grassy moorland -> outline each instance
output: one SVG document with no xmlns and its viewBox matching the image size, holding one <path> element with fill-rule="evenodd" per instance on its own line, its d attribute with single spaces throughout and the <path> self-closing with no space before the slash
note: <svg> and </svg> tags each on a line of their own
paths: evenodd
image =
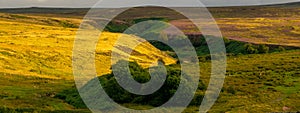
<svg viewBox="0 0 300 113">
<path fill-rule="evenodd" d="M 290 3 L 290 4 L 263 6 L 232 7 L 222 7 L 208 8 L 212 15 L 214 17 L 222 32 L 223 36 L 231 39 L 236 40 L 253 43 L 260 44 L 267 44 L 284 45 L 295 46 L 299 47 L 299 38 L 300 12 L 299 3 Z M 155 16 L 161 18 L 165 18 L 173 24 L 178 26 L 181 30 L 188 32 L 195 32 L 195 28 L 194 28 L 192 23 L 188 22 L 184 16 L 167 8 L 155 7 L 143 7 L 141 8 L 132 8 L 122 13 L 115 18 L 115 22 L 116 21 L 128 22 L 126 25 L 130 25 L 135 19 L 146 18 L 145 15 L 150 15 Z M 0 9 L 0 12 L 3 12 L 19 14 L 30 14 L 43 16 L 44 15 L 55 17 L 74 18 L 81 19 L 87 13 L 89 9 L 64 9 L 38 8 L 33 8 L 5 9 Z M 98 16 L 104 18 L 112 12 L 118 11 L 120 9 L 93 9 L 99 12 L 92 15 Z M 196 12 L 193 12 L 193 8 L 190 8 L 192 16 Z M 159 10 L 159 12 L 155 11 Z"/>
<path fill-rule="evenodd" d="M 70 88 L 74 85 L 72 73 L 72 52 L 74 40 L 76 32 L 75 23 L 81 21 L 77 19 L 56 18 L 25 15 L 1 14 L 0 23 L 1 28 L 0 35 L 0 69 L 1 85 L 0 96 L 1 103 L 0 107 L 15 108 L 25 108 L 53 110 L 66 110 L 74 108 L 61 100 L 53 98 L 55 94 L 65 89 Z M 100 38 L 96 52 L 96 63 L 98 75 L 102 75 L 110 72 L 110 54 L 114 43 L 121 34 L 115 33 L 110 33 L 106 32 Z M 149 65 L 153 62 L 161 59 L 167 63 L 175 63 L 176 61 L 172 58 L 158 50 L 148 43 L 144 43 L 134 48 L 135 52 L 131 57 L 131 60 L 137 61 L 141 65 Z M 137 41 L 140 39 L 127 35 L 128 41 Z"/>
<path fill-rule="evenodd" d="M 296 16 L 292 17 L 267 17 L 261 16 L 263 17 L 256 17 L 258 18 L 250 17 L 244 17 L 222 18 L 216 18 L 216 22 L 219 26 L 223 36 L 228 38 L 234 40 L 256 44 L 266 44 L 283 45 L 290 46 L 299 47 L 300 43 L 299 39 L 300 33 L 299 24 L 300 26 L 300 18 Z M 195 32 L 194 27 L 188 27 L 194 25 L 188 21 L 184 20 L 175 20 L 170 23 L 172 23 L 176 25 L 184 24 L 184 26 L 180 26 L 185 32 L 193 33 Z"/>
<path fill-rule="evenodd" d="M 220 96 L 215 104 L 209 112 L 233 112 L 237 113 L 250 112 L 277 112 L 300 111 L 300 70 L 299 64 L 300 52 L 297 48 L 284 49 L 288 46 L 299 47 L 299 7 L 267 6 L 264 7 L 242 7 L 220 8 L 210 8 L 210 10 L 220 26 L 224 36 L 235 41 L 227 41 L 227 51 L 235 54 L 228 54 L 226 78 Z M 56 10 L 34 8 L 30 9 L 0 10 L 7 13 L 0 13 L 0 112 L 90 112 L 83 104 L 74 86 L 74 82 L 72 74 L 72 49 L 75 35 L 80 22 L 87 9 L 76 10 L 74 9 L 58 9 Z M 180 66 L 175 63 L 176 59 L 171 57 L 157 49 L 149 43 L 144 43 L 135 48 L 135 54 L 132 54 L 131 61 L 136 61 L 138 65 L 143 65 L 142 72 L 136 73 L 144 76 L 139 80 L 147 80 L 147 65 L 158 60 L 162 60 L 168 64 L 174 64 L 169 66 L 174 72 L 178 71 Z M 96 51 L 96 60 L 97 74 L 109 80 L 112 75 L 110 71 L 111 64 L 110 57 L 111 50 L 120 33 L 116 33 L 104 32 L 100 38 Z M 201 83 L 192 103 L 184 112 L 197 112 L 199 103 L 203 96 L 210 77 L 211 64 L 207 53 L 199 56 L 201 71 Z M 149 109 L 157 106 L 157 102 L 153 102 L 149 105 L 138 101 L 127 101 L 127 98 L 139 100 L 141 97 L 137 98 L 127 93 L 122 100 L 118 100 L 121 105 L 135 109 Z M 131 22 L 142 17 L 136 12 L 140 8 L 134 8 L 118 17 L 125 22 Z M 171 16 L 167 21 L 178 22 L 184 21 L 181 15 L 174 15 L 167 10 L 162 10 L 168 14 L 153 13 L 160 18 Z M 132 36 L 126 35 L 129 42 L 139 40 Z M 268 51 L 259 52 L 261 47 L 265 48 L 269 47 Z M 198 53 L 208 48 L 204 48 L 198 47 Z M 109 81 L 103 81 L 109 85 L 116 86 Z M 158 93 L 158 100 L 164 98 Z M 282 45 L 274 47 L 267 44 L 277 45 Z M 248 42 L 253 43 L 250 47 Z M 44 15 L 40 13 L 49 12 Z M 265 46 L 259 46 L 262 44 L 266 44 Z M 111 91 L 113 95 L 116 92 Z"/>
<path fill-rule="evenodd" d="M 228 60 L 226 77 L 223 90 L 218 100 L 211 110 L 213 112 L 225 112 L 229 111 L 234 112 L 266 112 L 283 111 L 282 107 L 286 107 L 290 108 L 290 111 L 297 111 L 300 109 L 299 102 L 300 85 L 299 82 L 299 65 L 300 51 L 298 50 L 294 51 L 289 51 L 276 53 L 262 54 L 248 55 L 244 55 L 236 57 L 229 57 Z M 210 63 L 204 63 L 203 66 L 204 67 Z"/>
<path fill-rule="evenodd" d="M 217 101 L 210 111 L 211 112 L 234 112 L 238 113 L 243 112 L 277 112 L 300 111 L 300 106 L 296 103 L 299 103 L 300 83 L 299 72 L 300 68 L 299 66 L 300 50 L 290 50 L 290 51 L 270 53 L 266 54 L 254 54 L 234 56 L 228 57 L 226 77 L 224 85 Z M 112 78 L 113 74 L 101 76 L 99 79 L 104 86 L 108 94 L 117 102 L 127 107 L 134 109 L 146 109 L 153 108 L 153 106 L 161 105 L 160 101 L 155 101 L 155 99 L 159 99 L 161 95 L 173 95 L 160 92 L 155 93 L 157 98 L 151 97 L 146 98 L 142 96 L 136 96 L 120 89 L 111 78 Z M 199 103 L 203 97 L 206 87 L 209 82 L 211 65 L 210 60 L 200 62 L 201 72 L 201 81 L 194 98 L 190 105 L 184 112 L 197 112 L 199 109 Z M 83 104 L 76 90 L 77 89 L 69 89 L 59 93 L 59 97 L 72 105 L 82 109 L 87 107 L 83 106 Z M 148 80 L 147 75 L 141 74 L 140 70 L 138 75 L 135 71 L 133 76 L 138 78 L 136 80 Z M 178 65 L 172 65 L 167 68 L 174 70 L 180 69 Z M 86 93 L 89 93 L 94 90 L 89 89 L 88 88 Z M 139 102 L 139 100 L 144 100 L 150 103 Z M 114 92 L 117 90 L 123 92 L 121 93 Z M 114 91 L 108 90 L 110 89 L 114 89 Z M 161 101 L 166 101 L 165 98 Z M 145 77 L 142 79 L 138 77 Z M 164 90 L 168 92 L 168 89 Z"/>
</svg>

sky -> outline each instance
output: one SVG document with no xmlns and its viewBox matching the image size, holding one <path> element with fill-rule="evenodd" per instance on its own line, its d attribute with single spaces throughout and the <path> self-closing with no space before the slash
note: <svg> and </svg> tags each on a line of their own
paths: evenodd
<svg viewBox="0 0 300 113">
<path fill-rule="evenodd" d="M 26 7 L 64 7 L 68 8 L 73 7 L 73 8 L 80 7 L 91 7 L 95 5 L 99 0 L 0 0 L 0 8 L 5 8 Z M 193 6 L 197 0 L 103 0 L 104 5 L 101 6 L 110 7 L 120 7 L 118 6 L 126 7 L 125 3 L 126 4 L 130 4 L 135 5 L 140 4 L 144 5 L 163 4 L 172 4 L 176 6 L 180 6 L 182 4 L 186 4 L 187 6 L 191 5 Z M 206 6 L 231 6 L 250 5 L 254 5 L 271 4 L 284 3 L 291 2 L 295 2 L 299 1 L 300 3 L 300 0 L 199 0 Z"/>
</svg>

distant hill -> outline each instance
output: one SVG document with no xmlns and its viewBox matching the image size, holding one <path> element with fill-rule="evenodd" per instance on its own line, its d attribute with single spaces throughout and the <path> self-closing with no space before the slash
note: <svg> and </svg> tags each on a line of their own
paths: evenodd
<svg viewBox="0 0 300 113">
<path fill-rule="evenodd" d="M 272 6 L 275 7 L 273 6 L 278 7 L 300 7 L 300 2 L 289 2 L 291 3 L 286 3 L 278 4 L 266 5 L 268 6 Z"/>
<path fill-rule="evenodd" d="M 224 7 L 214 7 L 208 8 L 212 15 L 215 19 L 221 29 L 223 36 L 233 39 L 241 41 L 242 40 L 247 40 L 247 42 L 263 44 L 286 45 L 299 47 L 299 42 L 300 28 L 298 27 L 299 23 L 298 21 L 293 21 L 300 18 L 300 2 L 292 2 L 294 3 L 277 4 L 258 6 L 246 6 Z M 60 17 L 72 19 L 75 18 L 79 21 L 70 21 L 70 23 L 78 26 L 82 21 L 78 20 L 83 18 L 89 10 L 88 8 L 48 8 L 32 7 L 30 8 L 20 8 L 4 9 L 0 9 L 0 13 L 3 12 L 3 13 L 24 14 L 36 15 L 46 17 L 51 17 L 55 19 L 24 19 L 20 20 L 24 22 L 47 24 L 63 26 L 67 26 L 71 25 L 62 21 L 57 20 L 54 18 Z M 182 24 L 182 20 L 187 19 L 182 15 L 178 13 L 167 8 L 157 7 L 140 7 L 136 8 L 132 8 L 114 18 L 113 22 L 115 22 L 118 26 L 120 22 L 124 22 L 130 26 L 133 20 L 143 18 L 153 18 L 151 17 L 163 18 L 169 21 Z M 113 12 L 120 10 L 121 9 L 103 9 L 99 8 L 97 12 L 92 15 L 98 18 L 105 19 Z M 185 27 L 189 25 L 186 23 L 181 26 Z M 191 15 L 193 15 L 195 11 L 190 11 Z M 194 32 L 194 29 L 190 29 L 188 30 Z M 193 8 L 189 8 L 189 10 L 193 10 Z M 116 28 L 120 28 L 122 27 L 114 27 Z"/>
<path fill-rule="evenodd" d="M 33 14 L 48 15 L 63 16 L 82 17 L 87 13 L 89 9 L 87 8 L 54 8 L 38 7 L 32 7 L 28 8 L 10 8 L 0 9 L 0 12 L 4 13 L 8 13 L 23 14 Z"/>
<path fill-rule="evenodd" d="M 6 8 L 0 9 L 0 12 L 6 13 L 29 14 L 44 14 L 42 15 L 49 14 L 47 15 L 54 14 L 59 14 L 62 16 L 71 16 L 82 17 L 91 9 L 89 8 L 64 8 L 46 7 L 30 7 L 26 8 L 26 7 L 24 8 Z M 252 8 L 270 7 L 300 7 L 300 2 L 291 2 L 291 3 L 273 4 L 268 5 L 250 6 L 238 6 L 220 7 L 210 7 L 208 8 L 209 10 L 212 9 L 212 13 L 214 13 L 215 8 L 220 9 L 226 9 L 247 8 L 254 9 Z M 101 11 L 101 13 L 105 14 L 105 12 L 109 12 L 111 11 L 118 10 L 118 8 L 108 8 L 102 9 L 104 8 L 99 8 L 99 11 Z M 142 7 L 144 10 L 145 8 L 148 9 L 158 8 L 160 7 Z M 216 12 L 218 12 L 217 10 Z"/>
</svg>

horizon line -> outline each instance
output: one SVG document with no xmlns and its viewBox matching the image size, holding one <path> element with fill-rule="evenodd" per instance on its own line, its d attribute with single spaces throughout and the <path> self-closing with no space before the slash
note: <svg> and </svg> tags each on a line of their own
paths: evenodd
<svg viewBox="0 0 300 113">
<path fill-rule="evenodd" d="M 103 9 L 116 8 L 114 9 L 121 8 L 131 8 L 129 7 L 95 7 L 91 6 L 83 7 L 78 7 L 62 6 L 23 6 L 21 7 L 0 7 L 0 9 L 26 9 L 37 8 L 52 9 L 50 8 L 55 9 L 87 9 L 96 8 Z M 209 6 L 201 7 L 202 8 L 218 8 L 235 7 L 247 7 L 264 6 L 272 6 L 283 5 L 294 4 L 299 3 L 300 5 L 300 1 L 296 1 L 298 2 L 289 2 L 283 3 L 271 4 L 267 4 L 255 5 L 257 4 L 249 5 L 226 5 L 220 6 L 214 5 L 216 6 L 211 5 L 213 6 Z M 198 8 L 200 7 L 188 6 L 182 7 L 178 6 L 174 6 L 174 8 Z M 162 6 L 146 5 L 144 6 L 134 6 L 137 7 L 164 7 Z"/>
</svg>

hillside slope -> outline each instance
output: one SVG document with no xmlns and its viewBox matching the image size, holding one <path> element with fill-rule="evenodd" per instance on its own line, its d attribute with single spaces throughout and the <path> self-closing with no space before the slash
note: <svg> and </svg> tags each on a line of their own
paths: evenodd
<svg viewBox="0 0 300 113">
<path fill-rule="evenodd" d="M 71 65 L 73 44 L 77 29 L 65 27 L 59 25 L 53 24 L 46 25 L 46 23 L 38 23 L 45 17 L 39 17 L 31 16 L 30 19 L 24 19 L 14 16 L 10 16 L 6 14 L 1 14 L 2 18 L 0 18 L 0 72 L 25 75 L 32 75 L 44 77 L 56 78 L 65 77 L 69 78 L 72 74 Z M 111 50 L 115 42 L 121 34 L 105 32 L 100 37 L 96 52 L 96 61 L 99 75 L 105 74 L 109 72 L 110 56 Z M 131 59 L 145 66 L 157 61 L 158 59 L 162 59 L 167 64 L 176 63 L 174 59 L 163 53 L 148 43 L 143 43 L 135 48 L 135 52 L 132 56 Z M 55 18 L 55 20 L 72 22 L 75 21 L 81 21 L 74 19 L 68 20 L 65 18 Z M 139 41 L 138 37 L 126 35 L 129 41 Z M 3 18 L 8 16 L 10 18 Z M 35 24 L 34 21 L 38 21 Z"/>
<path fill-rule="evenodd" d="M 0 112 L 10 112 L 9 109 L 19 109 L 19 112 L 32 112 L 36 110 L 47 110 L 41 112 L 63 110 L 67 111 L 57 111 L 61 112 L 83 112 L 83 111 L 74 110 L 75 108 L 61 100 L 53 97 L 60 91 L 74 87 L 74 83 L 72 71 L 72 55 L 73 45 L 77 30 L 77 28 L 73 28 L 76 23 L 82 21 L 79 19 L 74 19 L 66 18 L 24 15 L 0 14 Z M 110 73 L 110 54 L 114 43 L 121 34 L 115 33 L 104 32 L 100 38 L 95 52 L 96 54 L 96 59 L 97 74 L 100 76 L 104 74 Z M 135 51 L 130 59 L 137 62 L 145 67 L 161 59 L 167 64 L 175 63 L 175 60 L 154 47 L 148 43 L 143 43 L 134 49 Z M 139 41 L 142 39 L 134 36 L 133 36 L 125 35 L 128 41 Z"/>
<path fill-rule="evenodd" d="M 300 47 L 300 43 L 299 39 L 300 33 L 299 25 L 300 25 L 299 17 L 300 13 L 299 2 L 292 3 L 277 5 L 255 6 L 226 7 L 218 7 L 208 8 L 212 15 L 215 19 L 224 37 L 234 40 L 248 42 L 258 44 L 267 44 Z M 68 17 L 77 18 L 77 21 L 71 21 L 75 25 L 70 25 L 65 21 L 60 21 L 56 19 L 52 19 L 46 18 L 42 21 L 40 20 L 32 21 L 44 24 L 49 24 L 63 26 L 70 26 L 77 27 L 81 20 L 89 9 L 81 9 L 46 8 L 21 8 L 17 9 L 0 9 L 0 12 L 4 12 L 15 13 L 14 15 L 9 15 L 12 16 L 22 18 L 22 16 L 15 16 L 30 13 L 36 15 L 44 16 L 45 15 L 52 16 L 52 18 L 56 18 L 55 16 L 63 17 L 72 19 Z M 115 20 L 122 21 L 130 22 L 133 20 L 140 18 L 145 18 L 145 15 L 151 15 L 151 17 L 155 17 L 164 18 L 171 21 L 171 23 L 177 25 L 184 31 L 195 32 L 195 28 L 191 27 L 193 23 L 188 23 L 185 17 L 171 10 L 166 8 L 156 7 L 141 7 L 137 8 L 133 8 L 126 11 L 116 17 Z M 108 18 L 104 16 L 109 14 L 107 12 L 113 12 L 121 9 L 97 9 L 98 14 L 93 14 L 102 18 Z M 24 21 L 32 20 L 23 17 Z M 193 10 L 193 8 L 189 8 L 189 10 Z M 5 16 L 1 17 L 10 18 Z M 141 12 L 147 12 L 145 13 L 139 13 Z"/>
</svg>

